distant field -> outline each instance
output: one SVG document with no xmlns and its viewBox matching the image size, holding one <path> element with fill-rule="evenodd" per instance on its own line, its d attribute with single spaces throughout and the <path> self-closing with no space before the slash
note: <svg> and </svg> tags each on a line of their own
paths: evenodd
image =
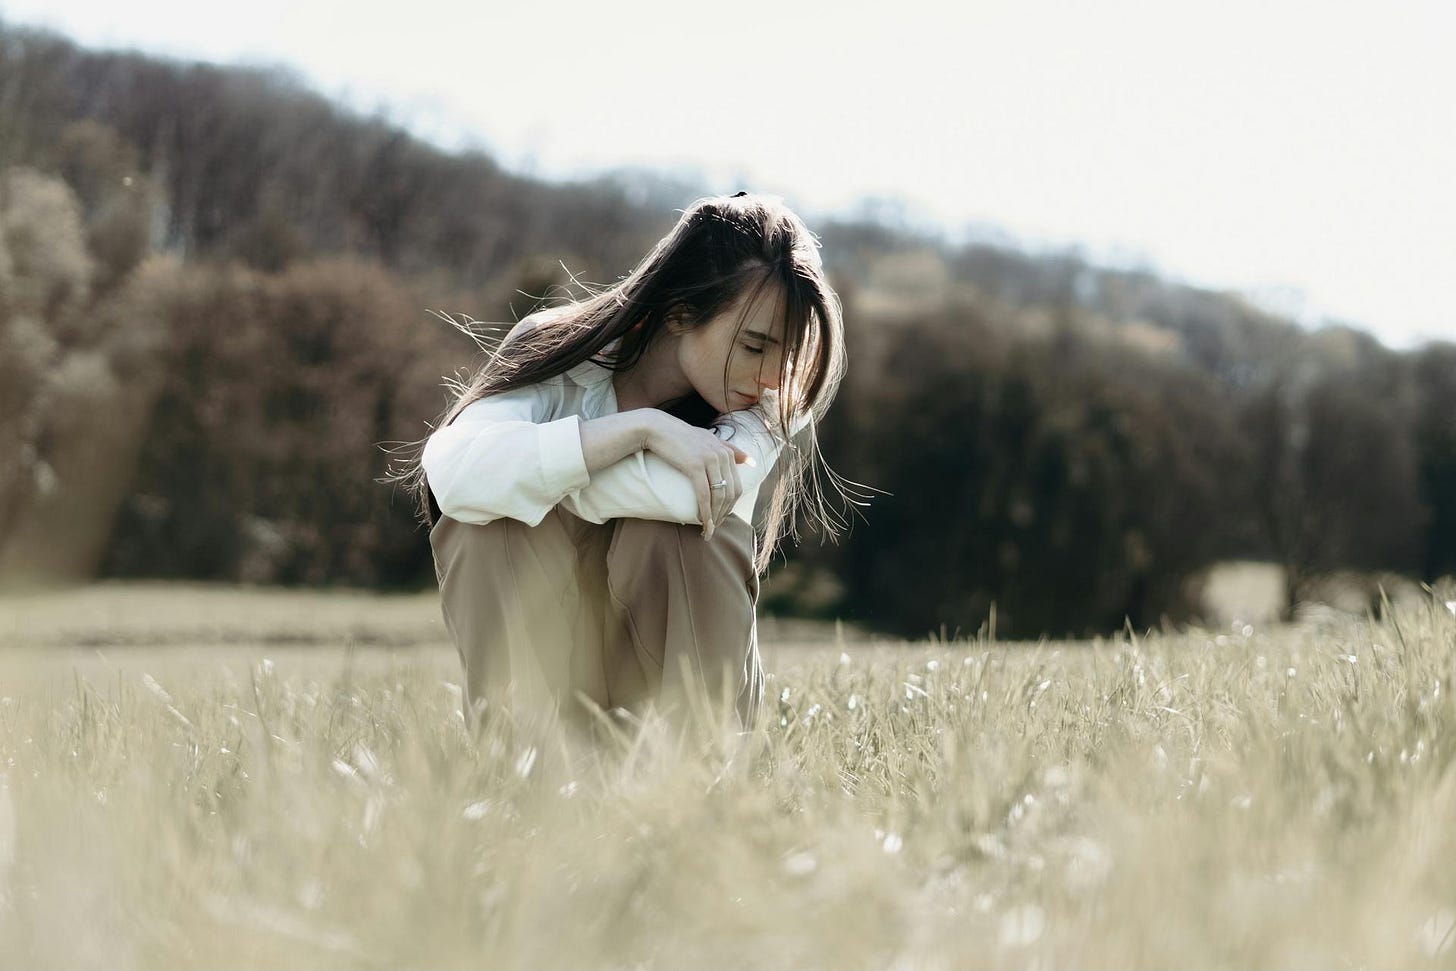
<svg viewBox="0 0 1456 971">
<path fill-rule="evenodd" d="M 239 645 L 395 647 L 447 646 L 437 592 L 389 596 L 349 590 L 320 591 L 159 582 L 108 582 L 48 592 L 0 594 L 0 647 Z M 854 627 L 760 616 L 760 638 L 777 643 L 820 640 L 837 635 L 852 641 L 867 641 L 870 636 Z"/>
<path fill-rule="evenodd" d="M 1432 595 L 1381 620 L 1325 618 L 1316 626 L 1045 644 L 872 642 L 855 630 L 762 624 L 772 697 L 766 722 L 753 737 L 693 736 L 675 745 L 654 720 L 637 733 L 619 723 L 593 748 L 547 724 L 494 717 L 473 737 L 456 713 L 457 662 L 440 626 L 436 598 L 293 593 L 158 584 L 101 586 L 42 596 L 0 598 L 0 967 L 51 968 L 1107 968 L 1456 968 L 1456 597 Z"/>
</svg>

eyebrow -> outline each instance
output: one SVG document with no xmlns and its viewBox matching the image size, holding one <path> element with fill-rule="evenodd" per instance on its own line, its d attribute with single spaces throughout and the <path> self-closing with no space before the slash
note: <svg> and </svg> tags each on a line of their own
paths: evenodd
<svg viewBox="0 0 1456 971">
<path fill-rule="evenodd" d="M 775 345 L 782 343 L 777 339 L 772 337 L 767 334 L 755 330 L 747 329 L 743 332 L 748 336 L 760 339 Z"/>
</svg>

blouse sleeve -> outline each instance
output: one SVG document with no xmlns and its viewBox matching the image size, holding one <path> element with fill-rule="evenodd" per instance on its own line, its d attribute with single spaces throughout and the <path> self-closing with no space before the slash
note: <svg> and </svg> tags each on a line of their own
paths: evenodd
<svg viewBox="0 0 1456 971">
<path fill-rule="evenodd" d="M 450 424 L 439 428 L 428 437 L 421 459 L 427 482 L 442 513 L 463 523 L 484 524 L 500 518 L 511 518 L 535 527 L 564 496 L 586 485 L 590 479 L 581 444 L 578 415 L 551 421 L 542 420 L 550 413 L 549 387 L 537 384 L 494 395 L 472 402 Z"/>
<path fill-rule="evenodd" d="M 631 518 L 702 524 L 694 486 L 684 473 L 649 451 L 639 451 L 592 474 L 587 485 L 561 498 L 561 506 L 586 521 L 601 524 L 612 518 Z M 722 416 L 712 429 L 717 436 L 751 455 L 756 465 L 737 465 L 743 492 L 731 513 L 751 524 L 758 491 L 781 454 L 785 441 L 776 432 L 770 409 L 760 405 Z M 794 435 L 807 424 L 807 416 L 794 422 Z"/>
</svg>

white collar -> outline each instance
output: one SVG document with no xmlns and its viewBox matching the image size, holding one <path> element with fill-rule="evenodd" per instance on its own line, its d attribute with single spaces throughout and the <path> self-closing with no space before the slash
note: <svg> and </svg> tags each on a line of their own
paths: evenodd
<svg viewBox="0 0 1456 971">
<path fill-rule="evenodd" d="M 564 372 L 567 377 L 580 386 L 587 387 L 598 385 L 611 379 L 615 372 L 611 369 L 599 364 L 589 358 Z M 593 356 L 609 357 L 616 353 L 622 338 L 617 338 L 607 344 Z"/>
</svg>

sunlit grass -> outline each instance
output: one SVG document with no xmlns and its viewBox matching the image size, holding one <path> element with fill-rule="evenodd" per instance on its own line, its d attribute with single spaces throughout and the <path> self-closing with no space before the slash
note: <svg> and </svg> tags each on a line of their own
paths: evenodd
<svg viewBox="0 0 1456 971">
<path fill-rule="evenodd" d="M 750 738 L 691 734 L 675 742 L 655 720 L 639 731 L 621 721 L 593 750 L 547 724 L 514 724 L 498 712 L 473 736 L 459 717 L 454 656 L 439 648 L 365 650 L 261 647 L 61 650 L 36 613 L 0 613 L 0 963 L 2 967 L 977 968 L 1411 968 L 1456 966 L 1456 607 L 1445 593 L 1379 621 L 1360 619 L 1314 629 L 1120 638 L 1079 644 L 1003 645 L 974 642 L 869 647 L 835 644 L 774 654 L 765 724 Z M 315 629 L 330 607 L 292 600 L 300 629 Z M 362 599 L 344 624 L 385 630 Z M 164 612 L 154 620 L 158 643 L 183 643 Z M 195 620 L 185 590 L 166 609 Z M 79 643 L 106 643 L 104 627 Z"/>
</svg>

